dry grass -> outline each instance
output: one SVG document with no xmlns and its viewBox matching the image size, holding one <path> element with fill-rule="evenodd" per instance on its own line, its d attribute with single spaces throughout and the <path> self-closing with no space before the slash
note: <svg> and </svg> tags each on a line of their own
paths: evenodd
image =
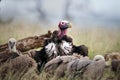
<svg viewBox="0 0 120 80">
<path fill-rule="evenodd" d="M 9 24 L 1 25 L 0 26 L 0 34 L 1 32 L 0 37 L 0 44 L 7 42 L 8 39 L 12 37 L 13 37 L 19 40 L 20 39 L 30 36 L 32 36 L 40 34 L 45 34 L 43 33 L 47 32 L 48 29 L 39 27 L 38 25 L 31 25 L 33 24 L 29 25 L 31 24 L 27 25 L 21 23 L 17 23 L 19 24 L 11 24 L 7 25 Z"/>
<path fill-rule="evenodd" d="M 86 44 L 84 45 L 88 46 L 89 50 L 89 56 L 92 57 L 97 54 L 104 54 L 108 52 L 120 52 L 120 33 L 119 31 L 120 29 L 117 28 L 113 29 L 102 28 L 98 27 L 100 28 L 95 27 L 97 28 L 85 29 L 86 28 L 82 29 L 84 28 L 80 29 L 81 28 L 71 30 L 69 34 L 71 35 L 74 40 L 73 40 L 75 45 Z"/>
<path fill-rule="evenodd" d="M 79 28 L 73 27 L 75 28 L 69 29 L 68 34 L 68 35 L 72 37 L 73 39 L 74 44 L 77 45 L 86 44 L 84 45 L 88 46 L 89 50 L 89 55 L 91 59 L 92 57 L 93 59 L 94 55 L 99 54 L 104 54 L 108 52 L 120 52 L 120 31 L 119 33 L 120 28 L 112 28 L 114 29 L 107 28 L 109 29 L 105 28 L 86 28 L 88 29 L 84 28 Z M 7 42 L 9 38 L 13 37 L 17 39 L 18 40 L 26 37 L 35 35 L 42 34 L 46 33 L 48 30 L 52 30 L 52 31 L 58 28 L 54 27 L 41 27 L 38 25 L 33 24 L 27 25 L 29 24 L 16 23 L 18 24 L 0 24 L 0 44 L 6 43 Z M 112 74 L 112 73 L 109 72 L 109 70 L 105 70 L 104 76 L 102 80 L 105 80 L 106 77 Z M 40 79 L 38 80 L 49 80 L 45 78 L 45 74 L 43 72 L 39 77 Z M 32 78 L 30 79 L 29 75 L 33 75 L 34 74 L 35 76 L 34 72 L 33 74 L 26 75 L 23 80 L 33 80 Z M 59 79 L 62 80 L 66 80 L 69 78 L 64 77 L 63 79 Z M 17 80 L 17 76 L 13 79 L 9 79 L 12 80 Z"/>
</svg>

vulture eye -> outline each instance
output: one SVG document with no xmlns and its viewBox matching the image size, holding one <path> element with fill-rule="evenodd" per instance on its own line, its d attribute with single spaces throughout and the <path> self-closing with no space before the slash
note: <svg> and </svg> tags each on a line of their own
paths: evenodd
<svg viewBox="0 0 120 80">
<path fill-rule="evenodd" d="M 62 25 L 65 25 L 65 22 L 61 22 Z"/>
<path fill-rule="evenodd" d="M 12 43 L 10 40 L 9 42 L 10 46 Z"/>
</svg>

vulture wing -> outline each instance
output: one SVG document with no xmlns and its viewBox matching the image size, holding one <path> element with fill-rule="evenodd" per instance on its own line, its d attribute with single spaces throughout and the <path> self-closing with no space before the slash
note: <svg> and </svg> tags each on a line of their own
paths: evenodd
<svg viewBox="0 0 120 80">
<path fill-rule="evenodd" d="M 44 68 L 46 72 L 53 70 L 55 70 L 62 62 L 62 61 L 59 56 L 55 58 L 46 63 L 45 68 Z"/>
<path fill-rule="evenodd" d="M 69 73 L 77 73 L 78 71 L 79 74 L 83 73 L 86 69 L 87 66 L 93 62 L 90 60 L 81 60 L 77 59 L 75 60 L 74 60 L 68 64 L 68 68 L 67 69 Z"/>
</svg>

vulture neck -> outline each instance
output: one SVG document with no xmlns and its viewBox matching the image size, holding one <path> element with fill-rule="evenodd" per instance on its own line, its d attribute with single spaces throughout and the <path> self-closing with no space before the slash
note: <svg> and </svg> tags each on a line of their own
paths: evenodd
<svg viewBox="0 0 120 80">
<path fill-rule="evenodd" d="M 67 35 L 67 29 L 63 30 L 59 30 L 59 33 L 58 36 L 60 40 L 63 36 Z"/>
</svg>

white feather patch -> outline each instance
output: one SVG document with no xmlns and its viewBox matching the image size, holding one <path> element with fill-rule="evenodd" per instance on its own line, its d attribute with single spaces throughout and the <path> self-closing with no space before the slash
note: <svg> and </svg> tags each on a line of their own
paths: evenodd
<svg viewBox="0 0 120 80">
<path fill-rule="evenodd" d="M 62 41 L 61 45 L 60 43 L 60 48 L 63 50 L 66 55 L 71 54 L 72 50 L 72 43 L 64 41 Z"/>
<path fill-rule="evenodd" d="M 57 55 L 57 51 L 56 44 L 52 42 L 50 43 L 46 46 L 45 45 L 45 50 L 49 57 L 53 55 L 54 53 L 55 57 Z"/>
</svg>

